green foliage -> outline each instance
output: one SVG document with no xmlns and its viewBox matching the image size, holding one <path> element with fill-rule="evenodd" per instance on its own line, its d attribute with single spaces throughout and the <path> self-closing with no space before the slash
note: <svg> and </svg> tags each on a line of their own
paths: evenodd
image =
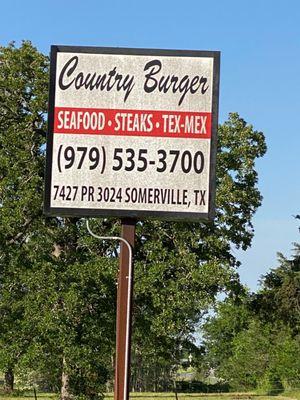
<svg viewBox="0 0 300 400">
<path fill-rule="evenodd" d="M 208 365 L 214 367 L 218 376 L 225 379 L 234 389 L 241 390 L 258 388 L 260 392 L 271 394 L 277 394 L 284 389 L 298 387 L 300 375 L 299 353 L 300 349 L 299 320 L 299 301 L 300 297 L 299 272 L 299 245 L 295 243 L 295 252 L 291 260 L 279 255 L 279 266 L 273 269 L 263 277 L 261 289 L 257 293 L 251 294 L 245 293 L 243 297 L 229 298 L 219 304 L 213 317 L 209 318 L 207 322 L 203 327 L 206 351 L 206 361 Z"/>
<path fill-rule="evenodd" d="M 216 224 L 224 240 L 244 249 L 248 248 L 251 243 L 253 235 L 253 227 L 251 219 L 256 210 L 261 204 L 262 198 L 256 185 L 257 181 L 257 173 L 254 168 L 256 159 L 263 156 L 266 151 L 266 147 L 264 136 L 261 132 L 255 131 L 252 126 L 247 124 L 237 113 L 231 113 L 227 122 L 219 127 L 218 134 L 218 145 L 219 149 L 218 153 L 217 174 L 217 196 L 216 200 L 218 209 Z"/>
<path fill-rule="evenodd" d="M 260 314 L 262 318 L 272 322 L 280 321 L 293 329 L 294 334 L 300 333 L 299 329 L 300 325 L 300 305 L 299 301 L 300 297 L 300 244 L 294 243 L 294 253 L 293 258 L 289 260 L 281 254 L 278 255 L 279 266 L 273 269 L 262 278 L 262 288 L 253 299 L 253 309 Z"/>
<path fill-rule="evenodd" d="M 235 389 L 240 389 L 247 390 L 256 388 L 260 379 L 266 372 L 270 363 L 271 348 L 270 335 L 271 337 L 270 327 L 264 325 L 255 321 L 251 321 L 247 330 L 243 330 L 232 340 L 232 354 L 227 361 L 226 366 L 222 368 L 221 372 L 225 379 L 229 381 L 230 385 Z"/>
<path fill-rule="evenodd" d="M 57 382 L 60 378 L 62 366 L 62 356 L 67 360 L 67 370 L 70 376 L 71 387 L 74 394 L 90 392 L 93 390 L 97 393 L 103 389 L 103 384 L 107 378 L 112 345 L 114 338 L 115 319 L 111 310 L 114 306 L 116 293 L 114 281 L 115 269 L 114 263 L 106 259 L 102 259 L 99 266 L 99 258 L 91 261 L 68 265 L 59 262 L 36 267 L 34 282 L 30 273 L 28 277 L 24 279 L 28 292 L 26 299 L 28 306 L 25 311 L 24 319 L 35 327 L 34 338 L 22 360 L 22 366 L 30 366 L 34 360 L 34 366 L 45 373 L 50 369 L 52 373 L 52 381 Z"/>
<path fill-rule="evenodd" d="M 24 42 L 19 49 L 12 45 L 0 49 L 0 200 L 1 207 L 0 220 L 0 283 L 1 287 L 0 308 L 1 317 L 0 336 L 0 367 L 4 370 L 24 371 L 39 370 L 50 379 L 52 387 L 58 387 L 62 371 L 63 359 L 67 360 L 67 371 L 74 394 L 99 393 L 103 388 L 102 383 L 106 380 L 114 338 L 115 320 L 114 316 L 116 264 L 114 258 L 108 259 L 104 256 L 113 249 L 83 240 L 86 232 L 81 221 L 57 218 L 45 219 L 43 215 L 43 201 L 45 122 L 48 88 L 48 59 L 42 55 L 28 42 Z M 85 388 L 78 378 L 85 379 L 88 383 Z"/>
<path fill-rule="evenodd" d="M 236 299 L 228 298 L 226 301 L 218 303 L 215 309 L 215 314 L 207 318 L 206 323 L 202 326 L 204 338 L 204 343 L 206 351 L 206 362 L 209 366 L 218 370 L 222 369 L 223 363 L 227 363 L 228 358 L 232 356 L 233 352 L 232 342 L 238 333 L 248 328 L 250 321 L 250 315 L 247 302 L 248 298 L 246 294 Z"/>
<path fill-rule="evenodd" d="M 44 161 L 42 146 L 45 141 L 45 135 L 41 133 L 45 126 L 46 101 L 48 88 L 47 76 L 48 60 L 27 42 L 24 42 L 21 48 L 17 50 L 12 44 L 6 48 L 0 47 L 0 150 L 0 194 L 1 212 L 0 216 L 1 234 L 0 239 L 3 246 L 3 252 L 10 245 L 21 243 L 37 228 L 36 219 L 41 216 Z"/>
<path fill-rule="evenodd" d="M 24 268 L 28 267 L 28 260 L 25 255 L 28 240 L 37 236 L 42 220 L 42 199 L 43 167 L 44 155 L 41 147 L 45 141 L 42 131 L 45 125 L 46 102 L 48 85 L 46 72 L 48 68 L 48 59 L 42 55 L 28 42 L 24 42 L 20 49 L 16 49 L 13 44 L 0 48 L 0 208 L 0 283 L 1 287 L 0 310 L 1 315 L 0 338 L 0 366 L 5 370 L 13 369 L 15 364 L 24 352 L 27 344 L 31 337 L 31 333 L 23 324 L 24 305 L 23 301 L 25 289 L 22 283 L 21 275 Z"/>
<path fill-rule="evenodd" d="M 278 395 L 284 391 L 284 388 L 279 376 L 273 371 L 267 370 L 262 379 L 259 381 L 258 386 L 258 393 L 269 395 Z"/>
<path fill-rule="evenodd" d="M 300 374 L 300 361 L 299 357 L 300 351 L 300 336 L 298 335 L 294 336 L 292 331 L 288 328 L 282 327 L 278 332 L 276 336 L 276 341 L 273 352 L 273 363 L 272 367 L 275 372 L 282 382 L 285 389 L 295 388 L 299 386 Z"/>
<path fill-rule="evenodd" d="M 263 133 L 252 130 L 254 129 L 235 113 L 230 115 L 228 121 L 219 127 L 218 136 L 219 140 L 218 145 L 216 216 L 214 223 L 174 223 L 155 221 L 146 221 L 139 223 L 137 230 L 138 240 L 135 259 L 136 278 L 135 283 L 134 348 L 134 360 L 144 364 L 146 360 L 153 359 L 153 369 L 160 357 L 170 359 L 170 367 L 178 362 L 180 355 L 180 347 L 183 341 L 189 338 L 199 320 L 214 302 L 216 294 L 222 290 L 235 296 L 242 290 L 239 280 L 234 268 L 239 265 L 231 250 L 233 245 L 245 249 L 250 245 L 253 234 L 251 219 L 257 208 L 261 203 L 261 196 L 257 188 L 257 174 L 254 168 L 256 158 L 262 156 L 266 150 Z"/>
</svg>

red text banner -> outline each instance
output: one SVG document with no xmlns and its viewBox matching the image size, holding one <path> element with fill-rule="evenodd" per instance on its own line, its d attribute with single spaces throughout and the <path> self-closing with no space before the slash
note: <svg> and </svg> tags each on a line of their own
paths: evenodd
<svg viewBox="0 0 300 400">
<path fill-rule="evenodd" d="M 79 108 L 55 107 L 54 129 L 54 133 L 67 134 L 87 134 L 100 135 L 133 136 L 163 137 L 182 138 L 207 139 L 211 138 L 211 113 L 203 112 L 168 111 L 146 110 L 103 109 L 89 108 Z"/>
</svg>

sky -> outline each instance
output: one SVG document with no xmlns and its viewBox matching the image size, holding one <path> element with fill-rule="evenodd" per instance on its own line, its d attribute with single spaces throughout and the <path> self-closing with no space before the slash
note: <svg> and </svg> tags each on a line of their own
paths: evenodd
<svg viewBox="0 0 300 400">
<path fill-rule="evenodd" d="M 300 2 L 296 0 L 225 0 L 206 1 L 198 0 L 154 0 L 150 1 L 136 0 L 86 0 L 82 1 L 76 0 L 2 0 L 0 16 L 0 45 L 4 46 L 13 40 L 19 45 L 22 40 L 30 40 L 43 54 L 48 54 L 51 44 L 169 49 L 214 50 L 221 51 L 221 65 L 219 115 L 219 122 L 223 123 L 227 118 L 229 112 L 236 112 L 257 130 L 264 132 L 268 147 L 267 154 L 255 164 L 259 175 L 258 187 L 264 198 L 263 203 L 253 219 L 255 231 L 252 247 L 245 252 L 235 250 L 235 255 L 243 262 L 240 270 L 241 280 L 252 290 L 257 290 L 258 279 L 270 269 L 277 266 L 276 253 L 281 252 L 290 258 L 294 242 L 299 242 L 298 222 L 292 216 L 300 213 L 300 132 L 299 128 L 300 102 Z"/>
</svg>

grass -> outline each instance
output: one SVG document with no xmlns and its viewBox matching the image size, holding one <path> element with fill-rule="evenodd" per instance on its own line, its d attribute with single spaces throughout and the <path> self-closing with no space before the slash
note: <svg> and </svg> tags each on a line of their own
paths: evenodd
<svg viewBox="0 0 300 400">
<path fill-rule="evenodd" d="M 290 398 L 300 400 L 300 389 L 296 390 L 290 389 L 292 390 L 286 390 L 283 394 L 282 396 L 286 398 Z"/>
<path fill-rule="evenodd" d="M 13 395 L 6 395 L 0 392 L 0 400 L 28 400 L 32 399 L 35 400 L 34 393 L 33 391 L 27 391 L 21 392 L 15 391 L 17 392 Z M 37 393 L 37 400 L 55 400 L 59 399 L 57 394 L 47 393 Z"/>
<path fill-rule="evenodd" d="M 295 392 L 289 392 L 276 396 L 259 395 L 253 392 L 249 393 L 220 393 L 216 394 L 194 393 L 177 393 L 178 400 L 202 400 L 206 399 L 211 400 L 269 400 L 288 400 L 295 399 L 300 400 L 300 392 L 293 391 Z M 174 393 L 130 393 L 130 399 L 137 400 L 156 400 L 160 399 L 165 400 L 177 400 Z M 105 396 L 109 400 L 113 399 L 113 394 L 109 394 Z"/>
<path fill-rule="evenodd" d="M 260 395 L 253 393 L 228 393 L 214 394 L 192 393 L 191 394 L 185 393 L 178 393 L 178 400 L 194 400 L 198 399 L 200 400 L 204 399 L 213 400 L 283 400 L 289 400 L 293 399 L 300 400 L 300 391 L 288 391 L 277 396 L 270 396 Z M 153 393 L 149 392 L 145 393 L 137 393 L 130 393 L 130 399 L 135 400 L 156 400 L 160 399 L 165 400 L 176 400 L 174 393 Z M 17 392 L 14 396 L 5 395 L 0 393 L 0 400 L 25 400 L 34 399 L 34 395 L 33 391 L 28 391 L 24 392 Z M 37 400 L 56 400 L 59 398 L 57 394 L 38 393 L 37 392 Z M 105 395 L 105 400 L 113 400 L 113 393 L 109 393 Z"/>
</svg>

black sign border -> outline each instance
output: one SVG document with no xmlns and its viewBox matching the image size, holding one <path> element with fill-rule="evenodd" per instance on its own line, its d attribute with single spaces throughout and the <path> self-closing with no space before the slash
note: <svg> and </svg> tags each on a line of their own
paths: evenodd
<svg viewBox="0 0 300 400">
<path fill-rule="evenodd" d="M 48 111 L 48 128 L 46 154 L 45 187 L 44 202 L 44 214 L 47 216 L 82 217 L 113 217 L 142 219 L 145 218 L 153 218 L 167 220 L 184 220 L 188 221 L 203 220 L 212 220 L 215 215 L 216 167 L 218 118 L 219 96 L 220 58 L 220 51 L 178 50 L 149 49 L 131 48 L 105 47 L 76 46 L 51 45 L 50 62 L 50 81 Z M 55 92 L 57 56 L 57 52 L 72 53 L 105 54 L 124 55 L 138 55 L 186 57 L 205 57 L 214 58 L 213 71 L 212 112 L 212 129 L 210 153 L 209 202 L 208 209 L 208 213 L 154 211 L 138 210 L 134 211 L 130 210 L 101 209 L 89 208 L 59 208 L 50 206 L 51 196 L 52 161 L 54 120 Z"/>
</svg>

